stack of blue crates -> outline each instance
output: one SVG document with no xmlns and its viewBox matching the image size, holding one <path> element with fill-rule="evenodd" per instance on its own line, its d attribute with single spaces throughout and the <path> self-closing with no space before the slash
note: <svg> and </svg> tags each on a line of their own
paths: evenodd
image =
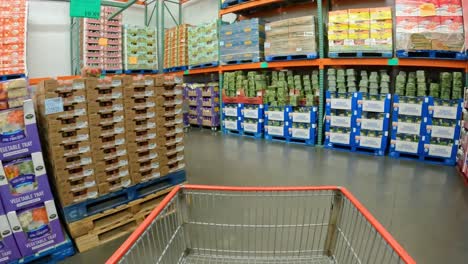
<svg viewBox="0 0 468 264">
<path fill-rule="evenodd" d="M 352 111 L 356 108 L 357 101 L 357 97 L 353 96 L 353 93 L 341 93 L 326 91 L 325 122 L 325 148 L 352 150 L 353 144 L 353 139 L 356 132 L 355 125 L 356 121 Z"/>
<path fill-rule="evenodd" d="M 318 115 L 318 111 L 317 107 L 299 106 L 301 107 L 293 107 L 293 112 L 290 113 L 291 128 L 289 130 L 289 142 L 294 143 L 299 143 L 312 146 L 316 144 L 317 128 Z"/>
<path fill-rule="evenodd" d="M 242 134 L 242 120 L 243 122 L 242 113 L 243 106 L 242 104 L 234 103 L 230 104 L 226 103 L 222 103 L 222 130 L 224 134 Z"/>
<path fill-rule="evenodd" d="M 392 157 L 398 158 L 402 157 L 405 158 L 422 159 L 424 150 L 424 145 L 426 141 L 426 128 L 428 120 L 429 97 L 410 97 L 394 95 L 392 126 L 391 138 L 390 155 Z"/>
<path fill-rule="evenodd" d="M 459 142 L 459 138 L 461 127 L 461 120 L 463 109 L 463 99 L 449 100 L 440 99 L 429 97 L 429 106 L 427 120 L 427 125 L 425 129 L 426 134 L 424 148 L 424 160 L 449 165 L 454 165 L 456 162 L 456 158 Z"/>
<path fill-rule="evenodd" d="M 276 107 L 265 105 L 265 138 L 268 140 L 278 140 L 287 141 L 289 137 L 289 130 L 291 126 L 290 115 L 292 112 L 292 106 L 280 106 Z"/>
<path fill-rule="evenodd" d="M 356 119 L 356 127 L 354 135 L 354 147 L 357 152 L 369 152 L 379 156 L 385 155 L 389 133 L 391 106 L 391 94 L 370 95 L 366 93 L 359 92 L 354 94 L 357 99 L 356 109 L 353 113 Z"/>
<path fill-rule="evenodd" d="M 263 138 L 265 116 L 264 105 L 260 104 L 261 105 L 247 104 L 241 104 L 242 122 L 242 133 L 244 136 L 248 136 L 256 138 Z"/>
</svg>

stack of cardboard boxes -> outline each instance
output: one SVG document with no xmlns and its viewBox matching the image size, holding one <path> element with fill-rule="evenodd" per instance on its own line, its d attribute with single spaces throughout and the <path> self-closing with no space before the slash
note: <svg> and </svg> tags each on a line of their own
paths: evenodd
<svg viewBox="0 0 468 264">
<path fill-rule="evenodd" d="M 124 69 L 127 70 L 158 70 L 157 45 L 156 30 L 152 28 L 129 25 L 124 25 L 123 29 Z"/>
<path fill-rule="evenodd" d="M 429 50 L 448 51 L 463 52 L 465 41 L 462 5 L 461 0 L 396 0 L 396 24 L 397 40 L 396 42 L 397 50 L 409 51 L 422 50 Z"/>
<path fill-rule="evenodd" d="M 184 135 L 183 128 L 183 115 L 182 111 L 183 95 L 183 85 L 175 85 L 173 78 L 163 79 L 163 76 L 158 76 L 155 80 L 157 99 L 156 109 L 157 121 L 157 139 L 158 151 L 160 156 L 161 176 L 165 176 L 169 173 L 185 168 L 184 153 L 184 146 L 183 139 Z"/>
<path fill-rule="evenodd" d="M 127 145 L 132 181 L 135 184 L 160 177 L 159 162 L 158 152 L 156 138 L 157 133 L 156 128 L 156 115 L 155 108 L 157 100 L 155 96 L 154 77 L 148 76 L 143 78 L 134 78 L 132 84 L 125 87 L 125 121 Z M 160 105 L 163 102 L 158 101 Z"/>
<path fill-rule="evenodd" d="M 87 89 L 88 106 L 90 131 L 95 169 L 97 183 L 98 183 L 99 194 L 102 195 L 130 186 L 132 183 L 129 170 L 125 132 L 124 93 L 124 87 L 130 84 L 131 77 L 114 77 L 106 79 L 90 79 Z"/>
<path fill-rule="evenodd" d="M 27 23 L 28 5 L 26 0 L 0 0 L 0 26 L 0 75 L 27 74 L 26 63 L 26 45 Z"/>
<path fill-rule="evenodd" d="M 265 49 L 265 55 L 268 61 L 268 56 L 302 55 L 310 55 L 310 57 L 317 57 L 317 49 L 315 29 L 315 20 L 314 16 L 305 16 L 296 18 L 286 19 L 266 24 L 265 29 L 266 34 Z"/>
<path fill-rule="evenodd" d="M 190 26 L 185 24 L 172 28 L 165 30 L 164 49 L 164 69 L 183 66 L 187 66 L 189 64 L 188 53 L 188 30 Z"/>
<path fill-rule="evenodd" d="M 109 20 L 110 15 L 117 11 L 116 9 L 111 7 L 101 7 L 101 19 L 83 19 L 80 30 L 82 60 L 83 66 L 87 66 L 107 70 L 122 70 L 122 16 L 121 14 L 113 19 Z"/>
<path fill-rule="evenodd" d="M 40 83 L 38 97 L 43 136 L 45 144 L 49 157 L 48 161 L 54 177 L 57 192 L 62 205 L 68 205 L 98 196 L 98 190 L 93 163 L 92 150 L 90 139 L 88 116 L 86 97 L 86 86 L 88 81 L 84 79 L 78 79 L 71 81 L 58 81 L 51 79 Z M 53 105 L 63 105 L 63 109 L 54 110 Z"/>
<path fill-rule="evenodd" d="M 188 28 L 188 39 L 189 65 L 193 66 L 198 65 L 217 62 L 218 60 L 218 50 L 219 48 L 217 26 L 217 20 L 209 23 L 203 24 L 199 26 L 193 27 Z"/>
<path fill-rule="evenodd" d="M 392 15 L 391 7 L 381 7 L 383 8 L 359 9 L 355 9 L 335 11 L 329 12 L 328 34 L 329 42 L 329 52 L 349 52 L 368 51 L 389 52 L 393 52 Z"/>
</svg>

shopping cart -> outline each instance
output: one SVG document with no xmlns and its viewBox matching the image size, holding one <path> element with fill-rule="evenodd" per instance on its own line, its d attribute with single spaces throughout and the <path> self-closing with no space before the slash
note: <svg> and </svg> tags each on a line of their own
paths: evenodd
<svg viewBox="0 0 468 264">
<path fill-rule="evenodd" d="M 343 264 L 364 263 L 375 264 L 416 263 L 371 214 L 346 189 L 339 187 L 277 187 L 268 188 L 240 187 L 228 187 L 185 185 L 174 189 L 148 217 L 107 262 L 108 264 L 119 263 L 162 263 L 166 264 L 181 263 L 220 263 L 224 264 L 257 263 L 312 264 L 338 263 Z"/>
</svg>

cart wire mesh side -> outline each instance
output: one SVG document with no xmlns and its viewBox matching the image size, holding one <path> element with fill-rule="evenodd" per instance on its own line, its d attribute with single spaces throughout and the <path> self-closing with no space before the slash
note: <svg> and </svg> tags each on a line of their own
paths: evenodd
<svg viewBox="0 0 468 264">
<path fill-rule="evenodd" d="M 207 263 L 236 264 L 244 263 L 339 264 L 368 263 L 377 264 L 416 263 L 371 214 L 344 188 L 331 186 L 317 187 L 274 187 L 268 188 L 185 185 L 174 189 L 114 254 L 107 263 L 203 264 Z"/>
</svg>

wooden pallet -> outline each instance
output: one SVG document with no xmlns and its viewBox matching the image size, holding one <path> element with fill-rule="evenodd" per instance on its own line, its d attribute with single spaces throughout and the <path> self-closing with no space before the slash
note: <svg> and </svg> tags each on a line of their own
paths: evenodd
<svg viewBox="0 0 468 264">
<path fill-rule="evenodd" d="M 68 224 L 69 231 L 80 253 L 91 249 L 126 235 L 136 229 L 158 204 L 164 199 L 165 195 L 171 191 L 174 187 L 170 187 L 126 204 L 83 219 L 72 223 Z"/>
</svg>

